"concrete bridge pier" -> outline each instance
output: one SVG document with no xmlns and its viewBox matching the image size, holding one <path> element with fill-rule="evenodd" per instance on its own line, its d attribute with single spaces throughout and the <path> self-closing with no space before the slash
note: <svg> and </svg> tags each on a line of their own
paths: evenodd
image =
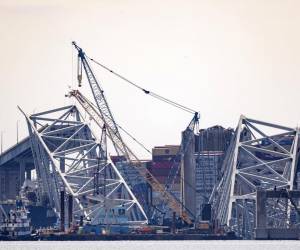
<svg viewBox="0 0 300 250">
<path fill-rule="evenodd" d="M 31 180 L 32 176 L 31 178 L 31 169 L 26 169 L 26 173 L 25 171 L 26 175 L 26 179 Z"/>
</svg>

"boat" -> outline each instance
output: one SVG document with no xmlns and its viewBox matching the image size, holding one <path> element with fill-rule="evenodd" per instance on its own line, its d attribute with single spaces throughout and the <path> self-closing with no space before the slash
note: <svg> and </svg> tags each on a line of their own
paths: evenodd
<svg viewBox="0 0 300 250">
<path fill-rule="evenodd" d="M 7 237 L 10 238 L 15 238 L 19 237 L 23 238 L 30 237 L 32 230 L 30 217 L 28 216 L 29 212 L 25 206 L 23 204 L 21 200 L 17 200 L 16 203 L 16 207 L 10 210 L 7 214 L 1 205 L 0 204 L 2 212 L 4 215 L 4 219 L 0 225 L 0 232 L 1 236 Z"/>
</svg>

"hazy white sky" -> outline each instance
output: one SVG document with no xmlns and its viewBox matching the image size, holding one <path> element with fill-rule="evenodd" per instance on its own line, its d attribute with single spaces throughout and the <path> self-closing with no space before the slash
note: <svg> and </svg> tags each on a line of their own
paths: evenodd
<svg viewBox="0 0 300 250">
<path fill-rule="evenodd" d="M 69 85 L 75 85 L 75 54 L 70 41 L 75 40 L 91 56 L 132 80 L 155 92 L 200 111 L 201 115 L 200 128 L 219 124 L 225 127 L 235 127 L 240 114 L 259 119 L 295 127 L 300 119 L 299 105 L 300 61 L 300 37 L 299 33 L 300 21 L 300 1 L 278 0 L 248 0 L 148 1 L 105 0 L 99 1 L 49 1 L 29 0 L 11 1 L 0 0 L 0 44 L 1 50 L 0 73 L 0 129 L 3 133 L 5 149 L 16 141 L 16 121 L 19 120 L 21 138 L 27 134 L 26 123 L 15 106 L 19 105 L 28 113 L 37 112 L 65 105 L 71 102 L 64 97 Z M 155 145 L 175 144 L 180 142 L 180 131 L 184 129 L 192 116 L 146 96 L 104 71 L 94 67 L 98 77 L 102 84 L 116 120 L 150 148 Z M 81 92 L 90 93 L 86 83 Z"/>
</svg>

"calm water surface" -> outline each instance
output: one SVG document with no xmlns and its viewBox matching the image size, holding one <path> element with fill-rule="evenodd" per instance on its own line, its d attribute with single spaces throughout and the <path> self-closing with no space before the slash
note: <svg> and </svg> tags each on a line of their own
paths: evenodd
<svg viewBox="0 0 300 250">
<path fill-rule="evenodd" d="M 27 250 L 45 250 L 49 249 L 58 250 L 91 250 L 95 249 L 120 250 L 177 250 L 181 249 L 186 250 L 236 250 L 250 250 L 254 249 L 273 250 L 285 250 L 296 249 L 300 250 L 300 241 L 113 241 L 109 242 L 93 241 L 80 242 L 78 241 L 66 241 L 64 242 L 52 241 L 38 242 L 0 242 L 0 249 Z"/>
</svg>

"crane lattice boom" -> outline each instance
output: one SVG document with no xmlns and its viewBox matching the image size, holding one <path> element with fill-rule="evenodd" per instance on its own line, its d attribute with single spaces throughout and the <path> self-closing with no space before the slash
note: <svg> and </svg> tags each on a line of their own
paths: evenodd
<svg viewBox="0 0 300 250">
<path fill-rule="evenodd" d="M 82 76 L 82 64 L 84 69 L 90 86 L 97 106 L 97 108 L 84 96 L 77 90 L 70 91 L 70 96 L 74 96 L 80 104 L 101 129 L 105 125 L 108 136 L 112 142 L 117 153 L 125 156 L 126 160 L 134 166 L 142 177 L 149 183 L 153 190 L 160 193 L 162 201 L 167 203 L 172 210 L 182 217 L 182 219 L 189 224 L 192 223 L 188 215 L 182 209 L 182 204 L 171 194 L 165 189 L 164 185 L 161 185 L 153 175 L 148 170 L 124 142 L 119 132 L 118 128 L 103 92 L 88 62 L 85 54 L 82 49 L 73 42 L 74 45 L 78 52 L 78 77 L 79 85 L 81 84 Z"/>
<path fill-rule="evenodd" d="M 181 210 L 181 205 L 170 193 L 166 191 L 164 186 L 158 182 L 158 181 L 149 171 L 123 141 L 119 134 L 114 133 L 113 127 L 111 127 L 112 122 L 108 123 L 107 122 L 108 117 L 104 116 L 103 117 L 103 113 L 98 112 L 97 108 L 84 96 L 78 90 L 74 90 L 70 92 L 70 96 L 76 97 L 75 98 L 83 108 L 90 116 L 98 126 L 103 127 L 104 123 L 108 133 L 108 136 L 118 150 L 118 151 L 123 153 L 126 158 L 137 170 L 142 177 L 147 181 L 154 191 L 161 193 L 161 199 L 168 204 L 169 207 L 175 212 L 180 215 L 183 220 L 189 224 L 192 223 L 187 213 Z"/>
</svg>

